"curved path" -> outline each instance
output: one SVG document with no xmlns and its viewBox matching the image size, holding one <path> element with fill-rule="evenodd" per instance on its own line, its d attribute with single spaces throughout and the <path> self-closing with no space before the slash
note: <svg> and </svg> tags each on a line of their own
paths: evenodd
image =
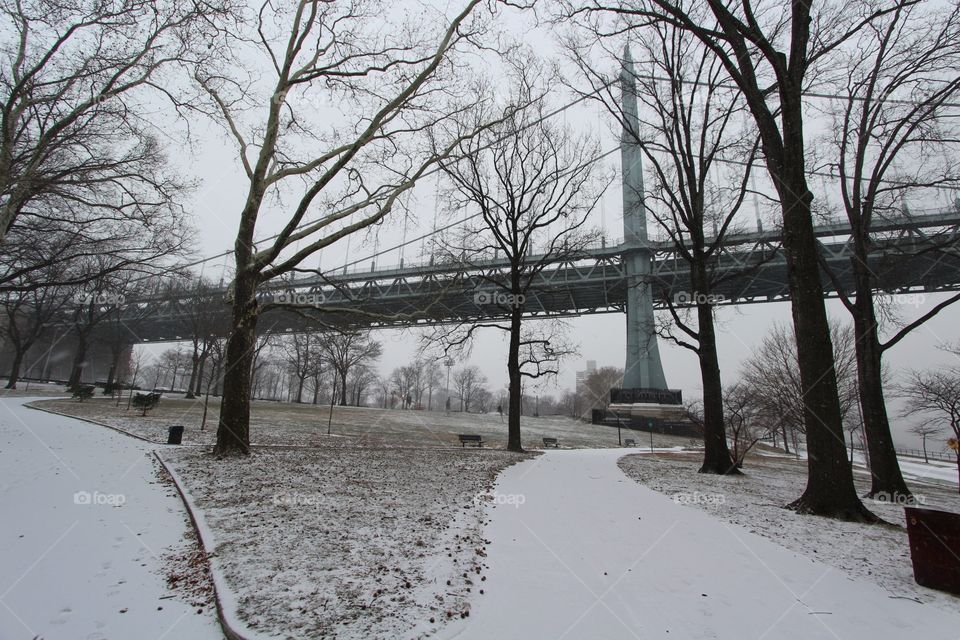
<svg viewBox="0 0 960 640">
<path fill-rule="evenodd" d="M 498 497 L 485 535 L 489 539 L 487 580 L 477 584 L 486 593 L 476 596 L 466 624 L 448 631 L 459 640 L 488 639 L 663 639 L 688 640 L 697 638 L 776 639 L 871 639 L 892 638 L 957 639 L 960 635 L 960 609 L 956 615 L 908 600 L 895 599 L 875 585 L 851 579 L 839 571 L 711 517 L 696 508 L 682 506 L 624 476 L 615 463 L 625 453 L 620 449 L 555 451 L 511 467 L 502 474 L 496 486 Z"/>
<path fill-rule="evenodd" d="M 203 640 L 223 637 L 212 608 L 199 613 L 167 588 L 163 574 L 164 556 L 172 548 L 185 550 L 183 538 L 189 526 L 183 507 L 173 488 L 158 483 L 151 452 L 157 447 L 91 424 L 23 407 L 28 398 L 0 397 L 0 640 L 34 639 L 110 640 Z"/>
</svg>

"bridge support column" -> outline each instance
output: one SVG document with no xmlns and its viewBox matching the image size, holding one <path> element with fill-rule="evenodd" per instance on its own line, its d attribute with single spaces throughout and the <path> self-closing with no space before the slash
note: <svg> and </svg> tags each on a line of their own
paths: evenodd
<svg viewBox="0 0 960 640">
<path fill-rule="evenodd" d="M 651 271 L 652 254 L 649 247 L 645 213 L 642 153 L 633 136 L 639 131 L 639 123 L 632 61 L 628 47 L 624 57 L 624 68 L 621 78 L 623 108 L 625 123 L 621 141 L 623 224 L 625 245 L 631 247 L 623 256 L 627 287 L 626 304 L 626 353 L 623 388 L 667 389 L 658 347 L 653 306 L 652 287 L 649 282 Z"/>
</svg>

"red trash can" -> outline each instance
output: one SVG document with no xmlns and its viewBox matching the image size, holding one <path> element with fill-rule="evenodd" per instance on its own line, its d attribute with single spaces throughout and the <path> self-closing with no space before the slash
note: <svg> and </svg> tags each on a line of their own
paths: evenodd
<svg viewBox="0 0 960 640">
<path fill-rule="evenodd" d="M 915 580 L 920 585 L 960 595 L 960 514 L 932 509 L 913 507 L 905 507 L 908 535 L 914 572 Z"/>
</svg>

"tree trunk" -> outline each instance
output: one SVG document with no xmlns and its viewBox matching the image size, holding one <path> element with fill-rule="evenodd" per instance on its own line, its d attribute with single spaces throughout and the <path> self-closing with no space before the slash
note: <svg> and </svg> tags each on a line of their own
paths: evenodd
<svg viewBox="0 0 960 640">
<path fill-rule="evenodd" d="M 960 452 L 959 450 L 956 456 L 956 460 L 958 469 L 958 492 L 960 492 Z"/>
<path fill-rule="evenodd" d="M 846 450 L 832 344 L 820 277 L 817 245 L 813 230 L 811 208 L 812 196 L 805 181 L 800 103 L 783 105 L 784 141 L 783 166 L 767 153 L 767 161 L 783 207 L 783 239 L 804 402 L 804 419 L 808 452 L 808 478 L 804 493 L 788 507 L 798 512 L 854 521 L 877 521 L 876 517 L 863 506 L 856 492 Z"/>
<path fill-rule="evenodd" d="M 521 434 L 520 429 L 522 381 L 519 359 L 519 355 L 521 332 L 521 310 L 518 306 L 514 306 L 511 313 L 510 338 L 507 363 L 509 382 L 509 388 L 508 441 L 507 450 L 517 452 L 522 452 Z"/>
<path fill-rule="evenodd" d="M 88 348 L 86 336 L 82 333 L 77 333 L 77 344 L 75 353 L 67 386 L 68 389 L 73 389 L 81 383 L 86 358 L 87 348 Z"/>
<path fill-rule="evenodd" d="M 927 464 L 929 464 L 928 455 L 926 445 L 926 436 L 922 434 L 922 446 L 925 462 Z"/>
<path fill-rule="evenodd" d="M 8 381 L 4 388 L 9 389 L 16 389 L 20 374 L 20 371 L 25 354 L 25 350 L 15 346 L 15 349 L 8 377 Z"/>
<path fill-rule="evenodd" d="M 706 302 L 697 302 L 698 324 L 698 353 L 703 391 L 704 460 L 699 472 L 723 475 L 740 473 L 735 464 L 728 447 L 724 419 L 723 396 L 722 382 L 716 346 L 716 338 L 712 305 Z M 702 263 L 691 265 L 696 272 L 693 283 L 698 299 L 707 299 L 710 289 L 704 265 Z"/>
<path fill-rule="evenodd" d="M 866 252 L 856 251 L 864 255 L 852 258 L 857 282 L 856 310 L 854 321 L 859 396 L 869 457 L 871 462 L 871 488 L 867 496 L 872 498 L 880 495 L 898 505 L 900 499 L 907 499 L 912 495 L 902 475 L 893 442 L 884 397 L 882 373 L 882 348 L 880 344 L 873 297 L 866 260 Z"/>
<path fill-rule="evenodd" d="M 347 397 L 346 381 L 347 379 L 347 370 L 343 370 L 342 374 L 340 377 L 340 403 L 339 401 L 340 406 L 348 406 Z"/>
<path fill-rule="evenodd" d="M 305 377 L 298 377 L 298 385 L 296 395 L 296 403 L 302 403 L 302 395 L 303 389 L 305 382 Z"/>
<path fill-rule="evenodd" d="M 249 424 L 252 369 L 256 339 L 257 305 L 255 297 L 256 275 L 249 273 L 238 273 L 234 283 L 234 302 L 232 312 L 232 331 L 228 339 L 224 366 L 223 387 L 223 396 L 217 432 L 217 438 L 213 453 L 217 456 L 236 456 L 250 454 Z"/>
<path fill-rule="evenodd" d="M 199 362 L 196 378 L 196 385 L 193 392 L 195 396 L 199 396 L 204 395 L 202 387 L 204 376 L 203 376 L 208 355 L 201 355 Z M 208 384 L 207 395 L 209 395 L 209 386 Z"/>
<path fill-rule="evenodd" d="M 186 393 L 185 398 L 192 399 L 196 397 L 194 391 L 196 386 L 199 369 L 199 359 L 200 361 L 198 350 L 196 346 L 194 346 L 194 350 L 191 359 L 191 371 Z"/>
</svg>

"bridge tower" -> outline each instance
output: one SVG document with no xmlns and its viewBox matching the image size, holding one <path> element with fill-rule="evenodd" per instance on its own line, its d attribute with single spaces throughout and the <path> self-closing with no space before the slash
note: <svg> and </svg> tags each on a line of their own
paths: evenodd
<svg viewBox="0 0 960 640">
<path fill-rule="evenodd" d="M 629 248 L 622 254 L 626 278 L 626 356 L 623 385 L 627 389 L 667 389 L 656 337 L 652 295 L 652 287 L 647 284 L 651 272 L 652 254 L 647 235 L 642 152 L 634 137 L 639 131 L 639 123 L 633 62 L 628 45 L 625 49 L 620 78 L 624 124 L 620 146 L 621 154 L 624 245 Z"/>
</svg>

